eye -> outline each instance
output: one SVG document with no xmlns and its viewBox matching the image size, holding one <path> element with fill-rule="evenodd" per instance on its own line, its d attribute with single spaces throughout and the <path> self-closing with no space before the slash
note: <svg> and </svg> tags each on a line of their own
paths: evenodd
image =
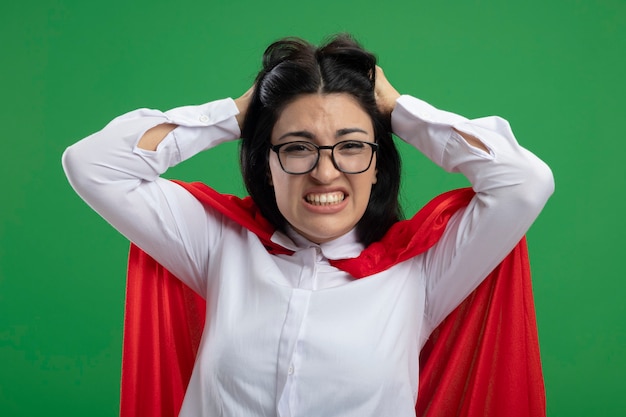
<svg viewBox="0 0 626 417">
<path fill-rule="evenodd" d="M 343 154 L 357 154 L 363 152 L 366 148 L 367 145 L 361 141 L 344 141 L 337 144 L 337 151 Z"/>
<path fill-rule="evenodd" d="M 280 148 L 280 152 L 285 154 L 289 156 L 307 156 L 311 154 L 316 154 L 317 150 L 315 146 L 308 142 L 292 142 L 284 145 Z"/>
</svg>

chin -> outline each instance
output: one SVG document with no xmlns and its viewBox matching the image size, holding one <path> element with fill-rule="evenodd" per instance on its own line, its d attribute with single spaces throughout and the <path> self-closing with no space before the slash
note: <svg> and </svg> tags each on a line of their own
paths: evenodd
<svg viewBox="0 0 626 417">
<path fill-rule="evenodd" d="M 317 232 L 309 233 L 303 232 L 298 230 L 299 233 L 309 240 L 315 243 L 319 244 L 334 240 L 344 235 L 349 232 L 351 228 L 345 229 L 347 230 L 342 229 L 338 230 L 325 230 L 322 232 L 318 230 Z"/>
</svg>

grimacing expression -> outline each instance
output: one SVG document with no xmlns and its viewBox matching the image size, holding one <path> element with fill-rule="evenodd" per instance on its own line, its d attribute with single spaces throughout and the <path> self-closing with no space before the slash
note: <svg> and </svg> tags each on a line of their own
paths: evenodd
<svg viewBox="0 0 626 417">
<path fill-rule="evenodd" d="M 358 174 L 347 174 L 340 171 L 333 165 L 330 149 L 323 149 L 316 167 L 308 173 L 297 175 L 287 173 L 282 169 L 276 152 L 269 151 L 270 180 L 274 188 L 278 209 L 292 227 L 303 236 L 315 243 L 323 243 L 339 237 L 353 229 L 366 211 L 372 187 L 376 182 L 376 154 L 367 170 Z M 300 96 L 286 106 L 280 114 L 272 130 L 271 143 L 275 145 L 296 141 L 310 142 L 320 146 L 331 146 L 341 141 L 352 140 L 368 142 L 375 142 L 374 130 L 372 120 L 352 95 L 345 93 L 334 93 L 330 94 L 308 94 Z"/>
</svg>

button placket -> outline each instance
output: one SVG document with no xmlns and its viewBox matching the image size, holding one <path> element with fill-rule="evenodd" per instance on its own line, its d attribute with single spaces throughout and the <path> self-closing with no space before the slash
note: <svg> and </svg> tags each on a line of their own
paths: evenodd
<svg viewBox="0 0 626 417">
<path fill-rule="evenodd" d="M 296 368 L 298 361 L 298 342 L 302 335 L 304 320 L 308 311 L 311 291 L 302 289 L 293 289 L 293 290 L 281 336 L 278 361 L 278 391 L 277 406 L 280 416 L 290 416 L 296 400 L 293 396 L 296 391 L 294 386 L 297 382 L 297 375 Z"/>
<path fill-rule="evenodd" d="M 308 290 L 315 290 L 316 277 L 318 273 L 317 264 L 317 258 L 320 250 L 319 247 L 312 247 L 302 251 L 299 255 L 301 257 L 303 266 L 300 272 L 300 276 L 298 282 L 298 288 Z"/>
<path fill-rule="evenodd" d="M 300 251 L 298 255 L 302 266 L 298 283 L 298 288 L 294 289 L 291 298 L 281 337 L 281 344 L 279 348 L 279 370 L 278 401 L 277 406 L 280 416 L 291 416 L 293 412 L 298 406 L 298 401 L 296 397 L 298 381 L 298 370 L 301 357 L 301 340 L 304 330 L 306 317 L 308 310 L 311 293 L 315 289 L 318 270 L 317 262 L 321 255 L 321 249 L 316 246 Z"/>
</svg>

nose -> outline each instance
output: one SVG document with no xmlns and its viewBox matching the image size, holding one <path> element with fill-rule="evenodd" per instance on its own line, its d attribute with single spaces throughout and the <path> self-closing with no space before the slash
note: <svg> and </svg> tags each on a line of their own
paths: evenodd
<svg viewBox="0 0 626 417">
<path fill-rule="evenodd" d="M 331 149 L 321 149 L 320 152 L 320 156 L 317 164 L 315 168 L 311 171 L 310 175 L 318 181 L 318 182 L 326 184 L 330 183 L 334 180 L 341 175 L 341 171 L 336 168 L 332 160 Z"/>
</svg>

